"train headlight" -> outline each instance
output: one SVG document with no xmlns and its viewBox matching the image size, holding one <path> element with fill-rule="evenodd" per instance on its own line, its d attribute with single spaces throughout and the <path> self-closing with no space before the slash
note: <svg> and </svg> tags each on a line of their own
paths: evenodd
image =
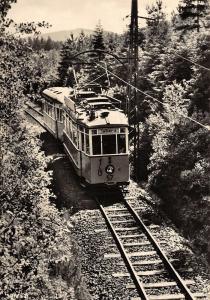
<svg viewBox="0 0 210 300">
<path fill-rule="evenodd" d="M 115 170 L 115 169 L 113 165 L 110 165 L 106 166 L 105 170 L 107 174 L 113 174 Z"/>
</svg>

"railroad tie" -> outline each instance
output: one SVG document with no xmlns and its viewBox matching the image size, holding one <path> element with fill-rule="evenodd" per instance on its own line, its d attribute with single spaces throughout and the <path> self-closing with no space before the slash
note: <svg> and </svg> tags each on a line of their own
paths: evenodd
<svg viewBox="0 0 210 300">
<path fill-rule="evenodd" d="M 133 234 L 129 235 L 121 235 L 118 237 L 122 239 L 129 238 L 141 238 L 145 236 L 143 233 L 141 234 L 135 234 L 131 235 Z"/>
<path fill-rule="evenodd" d="M 117 258 L 121 257 L 121 254 L 117 253 L 107 253 L 109 254 L 104 254 L 104 259 L 113 258 Z"/>
<path fill-rule="evenodd" d="M 151 242 L 147 241 L 143 241 L 145 242 L 135 242 L 125 243 L 123 244 L 125 248 L 126 247 L 139 246 L 144 246 L 151 245 Z M 164 241 L 160 241 L 159 244 L 168 244 Z"/>
<path fill-rule="evenodd" d="M 143 266 L 154 265 L 158 265 L 163 264 L 163 261 L 159 259 L 154 259 L 152 260 L 135 261 L 131 263 L 133 264 L 131 265 L 136 266 Z M 120 266 L 124 266 L 124 263 L 121 263 L 121 262 L 116 265 Z M 172 259 L 172 260 L 169 261 L 171 262 L 177 261 L 176 259 Z"/>
<path fill-rule="evenodd" d="M 143 284 L 143 287 L 147 289 L 148 288 L 161 288 L 177 286 L 177 283 L 174 281 L 170 282 L 161 282 L 147 283 Z M 193 280 L 185 280 L 185 284 L 188 285 L 194 285 L 195 283 L 195 281 Z M 125 286 L 127 287 L 125 288 L 130 289 L 134 289 L 136 288 L 134 284 L 129 284 Z"/>
<path fill-rule="evenodd" d="M 107 229 L 105 228 L 103 229 L 95 229 L 94 232 L 96 233 L 100 233 L 107 232 Z"/>
<path fill-rule="evenodd" d="M 177 300 L 181 299 L 179 300 L 185 299 L 185 296 L 182 294 L 165 294 L 161 295 L 152 295 L 148 296 L 149 300 Z M 204 294 L 200 293 L 193 293 L 193 296 L 196 298 L 204 298 L 205 296 Z M 141 300 L 141 298 L 139 297 L 135 297 L 131 298 L 131 300 Z"/>
<path fill-rule="evenodd" d="M 133 223 L 136 222 L 132 219 L 130 220 L 122 220 L 112 221 L 112 224 L 124 224 L 125 222 L 125 224 L 133 222 Z M 106 223 L 104 222 L 97 222 L 97 225 L 103 225 Z"/>
<path fill-rule="evenodd" d="M 130 257 L 136 257 L 147 256 L 151 256 L 157 254 L 156 251 L 142 251 L 140 252 L 141 251 L 137 252 L 127 253 L 127 256 Z M 119 253 L 107 253 L 109 254 L 104 254 L 104 258 L 112 258 L 121 257 L 121 254 Z"/>
<path fill-rule="evenodd" d="M 135 233 L 137 234 L 133 234 L 129 235 L 130 234 L 126 235 L 119 235 L 119 238 L 140 238 L 145 237 L 145 234 L 143 233 Z M 157 233 L 155 232 L 154 231 L 153 236 L 157 236 Z"/>
<path fill-rule="evenodd" d="M 135 227 L 137 226 L 133 227 L 119 227 L 115 228 L 115 231 L 120 231 L 118 232 L 123 231 L 123 232 L 126 231 L 134 231 L 139 229 L 139 227 Z"/>
<path fill-rule="evenodd" d="M 111 212 L 124 211 L 126 212 L 127 210 L 127 208 L 106 208 L 105 210 L 106 214 L 107 212 Z"/>
<path fill-rule="evenodd" d="M 109 218 L 111 218 L 114 217 L 112 218 L 117 217 L 124 217 L 131 216 L 131 214 L 129 213 L 122 213 L 120 214 L 108 214 Z"/>
<path fill-rule="evenodd" d="M 152 256 L 158 253 L 155 251 L 137 251 L 139 252 L 135 252 L 127 253 L 128 257 L 135 257 L 148 256 Z"/>
<path fill-rule="evenodd" d="M 139 276 L 150 276 L 162 274 L 166 272 L 166 270 L 165 269 L 161 269 L 159 270 L 155 270 L 145 271 L 141 271 L 135 273 Z M 130 277 L 130 274 L 126 272 L 115 272 L 117 273 L 113 273 L 112 276 L 115 277 Z"/>
<path fill-rule="evenodd" d="M 160 228 L 160 226 L 155 224 L 152 224 L 148 226 L 150 230 L 151 229 L 156 229 Z"/>
</svg>

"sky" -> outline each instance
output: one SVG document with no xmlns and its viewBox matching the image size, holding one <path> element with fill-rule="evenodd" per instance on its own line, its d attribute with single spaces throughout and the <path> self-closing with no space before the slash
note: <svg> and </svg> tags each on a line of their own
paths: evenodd
<svg viewBox="0 0 210 300">
<path fill-rule="evenodd" d="M 17 4 L 13 4 L 8 16 L 17 22 L 38 21 L 44 21 L 48 22 L 53 26 L 49 29 L 42 32 L 50 31 L 71 30 L 77 28 L 94 29 L 99 20 L 100 20 L 104 30 L 106 30 L 121 33 L 126 29 L 126 25 L 129 23 L 128 19 L 122 20 L 130 13 L 131 5 L 131 0 L 17 0 Z M 138 0 L 138 8 L 140 16 L 146 16 L 146 6 L 152 4 L 156 0 Z M 179 0 L 163 0 L 165 8 L 169 18 L 172 11 L 176 9 Z M 143 21 L 140 20 L 140 26 Z"/>
</svg>

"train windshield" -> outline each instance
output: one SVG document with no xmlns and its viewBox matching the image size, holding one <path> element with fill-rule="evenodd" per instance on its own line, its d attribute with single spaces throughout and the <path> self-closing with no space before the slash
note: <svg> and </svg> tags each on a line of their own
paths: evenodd
<svg viewBox="0 0 210 300">
<path fill-rule="evenodd" d="M 126 134 L 124 129 L 116 129 L 116 132 L 113 134 L 99 134 L 102 132 L 96 130 L 92 130 L 92 151 L 93 155 L 120 154 L 126 153 Z"/>
<path fill-rule="evenodd" d="M 125 134 L 118 134 L 117 137 L 118 153 L 126 153 L 126 138 Z"/>
<path fill-rule="evenodd" d="M 115 154 L 116 152 L 116 135 L 102 135 L 102 144 L 103 154 Z"/>
<path fill-rule="evenodd" d="M 100 155 L 101 153 L 101 137 L 100 135 L 96 135 L 92 137 L 93 151 L 93 155 Z"/>
</svg>

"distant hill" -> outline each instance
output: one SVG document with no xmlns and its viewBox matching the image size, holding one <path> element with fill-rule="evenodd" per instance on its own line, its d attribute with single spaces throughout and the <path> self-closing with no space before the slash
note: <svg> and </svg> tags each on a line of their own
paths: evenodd
<svg viewBox="0 0 210 300">
<path fill-rule="evenodd" d="M 76 29 L 60 31 L 52 32 L 40 35 L 45 39 L 47 39 L 49 36 L 52 40 L 57 41 L 64 41 L 68 38 L 69 38 L 72 33 L 74 35 L 74 37 L 78 37 L 82 30 L 85 34 L 85 35 L 89 35 L 93 34 L 94 30 L 89 29 L 77 28 Z M 104 31 L 105 35 L 106 33 L 110 33 L 112 32 Z"/>
</svg>

